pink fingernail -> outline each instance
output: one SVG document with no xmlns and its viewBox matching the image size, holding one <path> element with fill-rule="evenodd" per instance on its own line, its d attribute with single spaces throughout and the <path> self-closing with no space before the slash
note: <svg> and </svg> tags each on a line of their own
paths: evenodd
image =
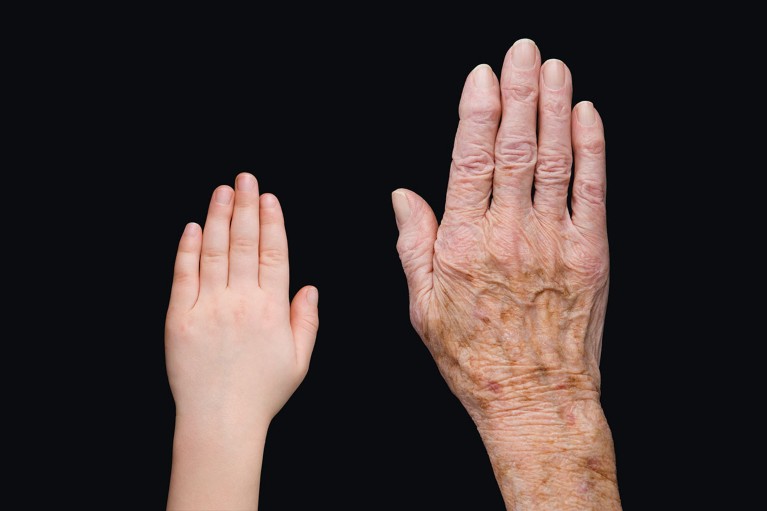
<svg viewBox="0 0 767 511">
<path fill-rule="evenodd" d="M 278 203 L 277 198 L 272 194 L 268 193 L 262 195 L 260 199 L 260 203 L 263 208 L 272 208 L 276 207 Z"/>
<path fill-rule="evenodd" d="M 519 69 L 531 69 L 534 67 L 536 60 L 536 47 L 534 42 L 529 39 L 521 39 L 515 43 L 512 49 L 512 62 L 514 66 Z"/>
<path fill-rule="evenodd" d="M 317 306 L 319 297 L 318 295 L 318 291 L 316 288 L 312 287 L 307 291 L 306 298 L 309 304 L 313 306 Z"/>
<path fill-rule="evenodd" d="M 565 68 L 563 62 L 556 60 L 548 60 L 543 67 L 543 81 L 547 88 L 555 91 L 561 89 L 565 83 Z"/>
<path fill-rule="evenodd" d="M 199 225 L 193 222 L 189 222 L 186 226 L 184 230 L 184 235 L 189 236 L 196 236 L 199 231 Z"/>
<path fill-rule="evenodd" d="M 236 185 L 238 190 L 248 191 L 252 190 L 255 186 L 256 180 L 254 176 L 248 173 L 243 173 L 238 176 L 236 181 Z"/>
<path fill-rule="evenodd" d="M 215 201 L 220 204 L 228 205 L 231 201 L 233 195 L 233 191 L 228 187 L 220 187 L 216 192 L 215 197 Z"/>
<path fill-rule="evenodd" d="M 408 199 L 404 192 L 397 190 L 392 193 L 392 200 L 395 217 L 398 226 L 402 225 L 406 222 L 410 215 L 411 211 Z"/>
<path fill-rule="evenodd" d="M 586 127 L 594 125 L 596 121 L 596 113 L 594 107 L 592 103 L 588 101 L 583 101 L 579 106 L 577 110 L 577 114 L 578 122 L 582 125 Z"/>
<path fill-rule="evenodd" d="M 491 68 L 486 64 L 481 64 L 473 70 L 473 76 L 474 82 L 477 87 L 485 89 L 489 88 L 493 86 L 493 72 Z"/>
</svg>

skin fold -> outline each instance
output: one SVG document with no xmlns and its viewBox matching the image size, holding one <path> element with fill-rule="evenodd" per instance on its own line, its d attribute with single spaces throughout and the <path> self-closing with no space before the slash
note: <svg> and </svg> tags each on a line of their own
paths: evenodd
<svg viewBox="0 0 767 511">
<path fill-rule="evenodd" d="M 608 289 L 609 262 L 605 204 L 605 146 L 602 120 L 590 102 L 581 102 L 572 110 L 572 76 L 562 61 L 551 60 L 542 65 L 540 54 L 533 41 L 520 40 L 508 51 L 499 80 L 487 65 L 477 66 L 468 77 L 462 95 L 444 216 L 439 225 L 429 205 L 413 192 L 401 188 L 392 194 L 399 235 L 397 246 L 409 286 L 411 321 L 432 355 L 448 385 L 472 417 L 485 444 L 508 510 L 620 509 L 612 438 L 599 401 L 599 360 Z M 572 170 L 572 213 L 566 205 Z"/>
<path fill-rule="evenodd" d="M 168 510 L 257 510 L 261 465 L 267 429 L 272 419 L 300 384 L 307 371 L 318 327 L 318 291 L 309 285 L 298 292 L 291 303 L 288 296 L 289 276 L 287 241 L 282 212 L 277 198 L 270 194 L 260 195 L 254 175 L 243 173 L 236 178 L 236 191 L 227 185 L 215 189 L 210 205 L 204 231 L 195 223 L 188 224 L 180 240 L 166 325 L 166 361 L 169 380 L 176 405 L 176 419 Z"/>
</svg>

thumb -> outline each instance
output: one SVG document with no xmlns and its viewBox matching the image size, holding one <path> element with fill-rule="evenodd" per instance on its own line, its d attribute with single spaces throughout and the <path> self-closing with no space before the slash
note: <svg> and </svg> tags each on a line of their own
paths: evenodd
<svg viewBox="0 0 767 511">
<path fill-rule="evenodd" d="M 398 189 L 392 193 L 392 201 L 399 233 L 397 248 L 407 280 L 411 299 L 411 307 L 417 303 L 422 303 L 423 298 L 432 290 L 432 278 L 434 247 L 438 226 L 436 218 L 431 208 L 423 198 L 411 191 L 403 189 Z"/>
<path fill-rule="evenodd" d="M 318 303 L 318 292 L 316 288 L 312 286 L 306 286 L 299 291 L 295 296 L 291 304 L 290 311 L 290 322 L 296 346 L 296 353 L 298 362 L 304 373 L 308 370 L 310 360 L 319 326 Z"/>
</svg>

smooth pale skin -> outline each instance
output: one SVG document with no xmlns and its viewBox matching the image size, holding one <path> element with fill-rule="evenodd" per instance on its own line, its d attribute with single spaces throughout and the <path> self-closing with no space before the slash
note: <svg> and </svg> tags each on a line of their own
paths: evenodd
<svg viewBox="0 0 767 511">
<path fill-rule="evenodd" d="M 608 289 L 608 250 L 605 203 L 605 141 L 601 118 L 590 102 L 581 102 L 572 109 L 572 76 L 562 61 L 550 60 L 542 65 L 540 53 L 532 40 L 519 40 L 507 53 L 499 81 L 488 65 L 477 66 L 467 78 L 461 100 L 444 216 L 439 226 L 431 207 L 414 192 L 401 189 L 392 194 L 399 234 L 397 246 L 409 286 L 411 321 L 430 351 L 448 385 L 473 418 L 485 444 L 508 510 L 620 510 L 612 437 L 599 401 L 600 377 L 598 366 Z M 573 166 L 572 215 L 566 205 Z"/>
<path fill-rule="evenodd" d="M 188 224 L 180 240 L 166 325 L 166 349 L 167 371 L 176 406 L 176 419 L 168 510 L 257 510 L 263 448 L 269 423 L 300 384 L 307 371 L 318 327 L 318 291 L 310 285 L 301 289 L 290 304 L 287 238 L 280 204 L 273 194 L 260 195 L 254 175 L 243 173 L 236 178 L 236 190 L 222 185 L 213 194 L 204 231 L 195 223 Z"/>
</svg>

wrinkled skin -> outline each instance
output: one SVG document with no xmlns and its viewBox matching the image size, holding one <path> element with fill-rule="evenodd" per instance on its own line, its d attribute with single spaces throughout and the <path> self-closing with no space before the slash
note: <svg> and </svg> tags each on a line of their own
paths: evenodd
<svg viewBox="0 0 767 511">
<path fill-rule="evenodd" d="M 402 189 L 393 192 L 393 203 L 400 235 L 397 246 L 408 281 L 412 323 L 433 356 L 444 379 L 476 423 L 486 445 L 509 509 L 534 509 L 533 503 L 559 509 L 619 509 L 612 442 L 599 402 L 599 358 L 607 297 L 609 260 L 605 213 L 605 145 L 601 119 L 590 102 L 579 103 L 571 112 L 572 78 L 565 64 L 554 60 L 542 65 L 535 43 L 522 39 L 507 54 L 500 82 L 488 66 L 477 66 L 468 77 L 462 96 L 444 217 L 439 225 L 429 205 L 415 193 Z M 572 214 L 566 205 L 573 161 Z M 559 475 L 546 473 L 552 465 L 561 468 Z M 552 482 L 566 472 L 566 482 Z M 575 496 L 564 494 L 571 485 Z"/>
<path fill-rule="evenodd" d="M 447 382 L 472 415 L 478 418 L 523 407 L 525 398 L 534 397 L 554 389 L 596 394 L 599 387 L 598 364 L 607 293 L 607 237 L 586 237 L 569 222 L 554 223 L 531 214 L 518 221 L 504 220 L 491 212 L 475 226 L 441 226 L 434 248 L 433 290 L 413 303 L 413 324 L 430 350 Z"/>
</svg>

